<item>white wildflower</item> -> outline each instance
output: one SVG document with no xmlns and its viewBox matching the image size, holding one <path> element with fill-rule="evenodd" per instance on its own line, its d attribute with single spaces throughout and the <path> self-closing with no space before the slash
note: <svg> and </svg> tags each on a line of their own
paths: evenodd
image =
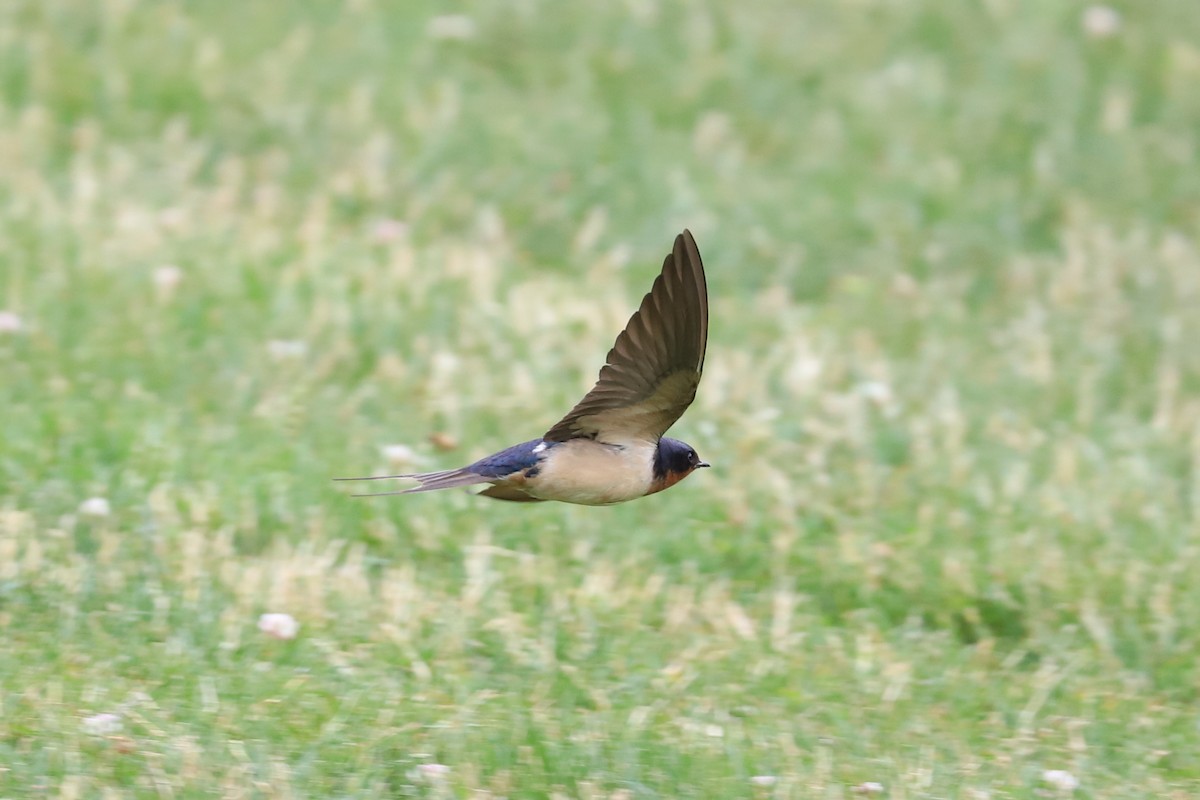
<svg viewBox="0 0 1200 800">
<path fill-rule="evenodd" d="M 99 713 L 83 719 L 82 724 L 83 730 L 90 735 L 103 736 L 114 734 L 121 730 L 121 718 L 115 713 Z"/>
<path fill-rule="evenodd" d="M 474 21 L 471 17 L 461 14 L 450 14 L 433 17 L 427 25 L 426 32 L 429 37 L 436 40 L 465 40 L 473 38 L 476 33 L 476 26 Z"/>
<path fill-rule="evenodd" d="M 21 317 L 12 311 L 0 310 L 0 334 L 7 333 L 16 333 L 21 331 L 24 327 Z"/>
<path fill-rule="evenodd" d="M 853 787 L 852 791 L 856 794 L 868 795 L 883 794 L 884 788 L 881 783 L 873 781 L 867 781 Z"/>
<path fill-rule="evenodd" d="M 85 516 L 99 518 L 110 516 L 111 508 L 108 500 L 102 497 L 91 497 L 82 502 L 79 508 L 79 512 Z"/>
<path fill-rule="evenodd" d="M 377 244 L 384 244 L 396 241 L 407 235 L 409 228 L 407 224 L 399 220 L 393 219 L 382 219 L 375 222 L 371 231 L 371 237 Z"/>
<path fill-rule="evenodd" d="M 856 388 L 859 394 L 879 406 L 887 406 L 891 404 L 893 400 L 893 393 L 891 388 L 888 384 L 878 381 L 865 381 L 858 384 Z"/>
<path fill-rule="evenodd" d="M 258 627 L 260 631 L 274 638 L 285 640 L 294 639 L 298 633 L 300 626 L 296 619 L 289 614 L 283 613 L 263 613 L 258 620 Z"/>
<path fill-rule="evenodd" d="M 307 352 L 307 346 L 305 342 L 298 340 L 277 340 L 270 340 L 267 345 L 267 350 L 271 357 L 277 360 L 284 360 L 297 359 L 303 357 Z"/>
<path fill-rule="evenodd" d="M 760 787 L 773 787 L 777 782 L 776 776 L 770 775 L 757 775 L 751 777 L 749 780 L 752 785 Z"/>
<path fill-rule="evenodd" d="M 1070 771 L 1055 769 L 1043 771 L 1042 778 L 1046 783 L 1063 792 L 1072 792 L 1080 786 L 1079 781 Z"/>
<path fill-rule="evenodd" d="M 1119 32 L 1122 21 L 1120 14 L 1113 8 L 1101 5 L 1093 5 L 1084 10 L 1082 17 L 1082 26 L 1085 33 L 1092 38 L 1099 39 L 1112 37 Z"/>
<path fill-rule="evenodd" d="M 183 277 L 183 272 L 181 268 L 173 264 L 168 264 L 157 267 L 154 271 L 152 279 L 161 299 L 167 299 L 171 296 Z"/>
<path fill-rule="evenodd" d="M 386 445 L 381 448 L 382 454 L 386 461 L 393 466 L 400 467 L 413 465 L 419 462 L 420 458 L 411 447 L 401 444 Z"/>
<path fill-rule="evenodd" d="M 443 782 L 448 778 L 451 770 L 448 766 L 436 763 L 429 763 L 425 764 L 421 764 L 408 771 L 409 780 L 415 783 L 421 783 L 434 784 Z"/>
</svg>

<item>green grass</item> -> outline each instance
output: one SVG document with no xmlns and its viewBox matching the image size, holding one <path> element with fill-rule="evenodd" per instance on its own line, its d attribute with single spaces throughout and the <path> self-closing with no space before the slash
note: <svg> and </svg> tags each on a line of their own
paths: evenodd
<svg viewBox="0 0 1200 800">
<path fill-rule="evenodd" d="M 1065 769 L 1079 781 L 1076 798 L 1196 797 L 1200 784 L 1200 4 L 1125 3 L 1115 36 L 1089 36 L 1071 2 L 681 2 L 459 4 L 475 35 L 437 38 L 439 3 L 13 2 L 0 5 L 0 309 L 18 315 L 22 330 L 0 334 L 0 797 L 852 798 L 878 782 L 887 798 L 1068 797 L 1044 772 Z M 681 227 L 694 230 L 708 265 L 713 317 L 707 371 L 695 405 L 673 431 L 716 465 L 667 493 L 614 508 L 508 505 L 456 494 L 350 500 L 328 478 L 387 469 L 383 446 L 407 444 L 428 469 L 454 466 L 546 430 L 584 391 Z M 260 613 L 292 613 L 302 628 L 290 642 L 257 631 Z M 109 501 L 106 517 L 80 508 L 92 496 Z M 459 443 L 449 452 L 429 442 L 439 432 Z"/>
</svg>

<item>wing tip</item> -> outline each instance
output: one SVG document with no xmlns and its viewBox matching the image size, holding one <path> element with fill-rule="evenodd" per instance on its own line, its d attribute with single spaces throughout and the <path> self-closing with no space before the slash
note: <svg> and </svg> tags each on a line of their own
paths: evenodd
<svg viewBox="0 0 1200 800">
<path fill-rule="evenodd" d="M 657 390 L 664 375 L 654 375 L 658 382 L 651 384 L 636 371 L 640 357 L 647 350 L 660 362 L 671 362 L 673 355 L 668 348 L 678 345 L 682 330 L 694 329 L 699 341 L 684 344 L 684 349 L 697 355 L 695 364 L 680 365 L 696 371 L 696 384 L 704 363 L 708 333 L 708 290 L 702 259 L 691 230 L 685 227 L 675 237 L 672 250 L 663 261 L 662 268 L 642 302 L 618 335 L 601 368 L 597 383 L 569 412 L 542 436 L 547 441 L 561 441 L 586 436 L 580 423 L 583 418 L 617 408 L 623 400 L 626 406 L 636 404 Z M 672 315 L 680 334 L 651 328 L 652 318 L 660 320 Z M 672 421 L 658 433 L 663 433 L 693 401 L 695 388 Z M 674 290 L 675 286 L 683 292 L 681 296 Z"/>
</svg>

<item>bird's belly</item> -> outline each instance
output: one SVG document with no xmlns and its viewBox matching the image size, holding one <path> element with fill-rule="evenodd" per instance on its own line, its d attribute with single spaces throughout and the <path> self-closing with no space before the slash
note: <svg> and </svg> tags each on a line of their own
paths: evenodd
<svg viewBox="0 0 1200 800">
<path fill-rule="evenodd" d="M 532 495 L 541 499 L 588 505 L 605 505 L 623 502 L 643 496 L 649 491 L 652 481 L 652 450 L 639 446 L 614 447 L 585 440 L 573 440 L 554 449 L 552 457 L 543 462 L 536 476 L 529 478 L 523 488 Z"/>
</svg>

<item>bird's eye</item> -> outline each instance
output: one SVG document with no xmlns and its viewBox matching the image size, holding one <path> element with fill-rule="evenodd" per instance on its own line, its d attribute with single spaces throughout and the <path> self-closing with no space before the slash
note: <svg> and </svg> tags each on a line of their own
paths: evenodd
<svg viewBox="0 0 1200 800">
<path fill-rule="evenodd" d="M 689 462 L 693 464 L 697 462 L 698 458 L 696 451 L 690 451 L 688 455 Z"/>
</svg>

